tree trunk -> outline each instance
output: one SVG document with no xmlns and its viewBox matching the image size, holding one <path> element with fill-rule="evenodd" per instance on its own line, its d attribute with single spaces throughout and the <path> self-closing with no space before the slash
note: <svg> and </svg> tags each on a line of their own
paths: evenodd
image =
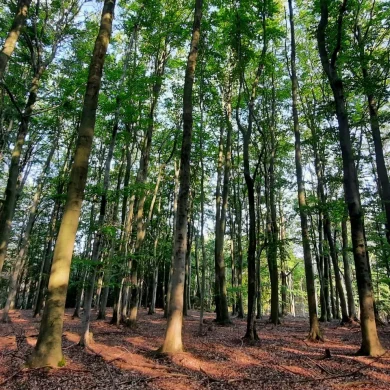
<svg viewBox="0 0 390 390">
<path fill-rule="evenodd" d="M 187 229 L 187 248 L 185 262 L 185 286 L 183 299 L 184 301 L 183 311 L 183 315 L 186 316 L 188 315 L 189 305 L 189 288 L 191 281 L 191 277 L 190 273 L 191 263 L 192 236 L 192 230 L 191 219 L 189 219 Z M 190 208 L 190 214 L 192 211 L 192 206 Z M 192 204 L 192 200 L 191 203 Z"/>
<path fill-rule="evenodd" d="M 216 322 L 220 323 L 220 317 L 221 313 L 220 306 L 220 267 L 219 263 L 220 241 L 221 210 L 221 183 L 222 179 L 223 159 L 224 159 L 223 152 L 223 138 L 224 126 L 220 125 L 220 131 L 217 166 L 217 175 L 215 196 L 216 200 L 215 232 L 214 264 L 215 268 L 214 301 L 215 299 L 216 313 Z"/>
<path fill-rule="evenodd" d="M 82 324 L 79 344 L 84 347 L 88 347 L 91 341 L 91 336 L 89 331 L 93 294 L 95 286 L 95 281 L 98 270 L 99 261 L 103 237 L 103 231 L 102 231 L 106 216 L 108 199 L 107 198 L 109 188 L 111 163 L 113 155 L 119 123 L 118 114 L 119 116 L 119 99 L 117 99 L 117 111 L 115 117 L 107 156 L 104 169 L 104 175 L 102 193 L 100 203 L 99 219 L 96 227 L 97 231 L 94 240 L 91 259 L 91 268 L 85 290 L 84 307 L 84 315 L 82 320 Z M 96 307 L 99 307 L 99 298 L 96 301 Z M 101 279 L 99 293 L 101 290 L 102 280 Z"/>
<path fill-rule="evenodd" d="M 338 257 L 336 252 L 335 243 L 332 237 L 329 217 L 326 211 L 324 222 L 324 233 L 327 238 L 329 247 L 330 255 L 332 262 L 334 272 L 336 287 L 337 292 L 340 299 L 340 303 L 342 315 L 342 323 L 349 322 L 348 312 L 347 308 L 347 304 L 343 288 L 342 283 L 338 261 Z"/>
<path fill-rule="evenodd" d="M 183 300 L 185 257 L 187 246 L 187 211 L 190 188 L 190 167 L 192 138 L 193 118 L 193 85 L 200 38 L 200 28 L 202 16 L 202 6 L 203 0 L 196 0 L 195 5 L 195 11 L 190 52 L 188 58 L 186 70 L 183 97 L 183 134 L 181 154 L 180 177 L 180 189 L 178 199 L 178 207 L 175 237 L 175 257 L 173 265 L 171 295 L 169 304 L 168 321 L 164 342 L 160 350 L 161 353 L 173 353 L 182 352 L 183 348 L 182 341 Z"/>
<path fill-rule="evenodd" d="M 341 47 L 341 39 L 343 19 L 348 0 L 344 0 L 340 8 L 336 27 L 338 32 L 337 40 L 338 43 L 330 59 L 327 49 L 326 40 L 326 30 L 328 26 L 329 11 L 328 6 L 328 0 L 321 0 L 321 18 L 318 27 L 317 36 L 319 52 L 322 65 L 330 83 L 335 101 L 339 132 L 339 138 L 342 154 L 344 179 L 345 199 L 348 208 L 351 226 L 352 243 L 353 249 L 360 305 L 361 317 L 362 344 L 359 353 L 371 356 L 378 356 L 385 353 L 378 337 L 375 319 L 373 289 L 370 274 L 364 235 L 364 224 L 360 198 L 358 176 L 355 164 L 346 103 L 345 99 L 343 82 L 337 70 L 337 57 Z"/>
<path fill-rule="evenodd" d="M 238 289 L 237 296 L 237 318 L 244 318 L 244 309 L 242 295 L 242 281 L 243 261 L 242 238 L 241 232 L 242 226 L 242 203 L 240 198 L 237 193 L 235 184 L 233 182 L 233 202 L 235 206 L 236 216 L 235 215 L 237 230 L 236 228 L 237 252 L 237 268 L 236 266 L 237 278 L 236 276 Z"/>
<path fill-rule="evenodd" d="M 199 335 L 203 335 L 203 323 L 205 303 L 206 281 L 206 259 L 205 240 L 204 236 L 205 214 L 204 206 L 205 204 L 205 192 L 204 185 L 205 177 L 204 154 L 203 146 L 204 126 L 204 118 L 203 116 L 204 112 L 203 75 L 203 67 L 201 67 L 200 99 L 200 163 L 201 167 L 200 190 L 200 219 L 201 217 L 200 225 L 200 241 L 201 247 L 202 269 L 201 283 L 200 298 L 200 314 L 199 331 Z"/>
<path fill-rule="evenodd" d="M 105 56 L 109 42 L 111 33 L 115 0 L 105 0 L 102 15 L 99 33 L 95 45 L 90 67 L 79 131 L 79 136 L 76 147 L 74 160 L 70 175 L 70 179 L 67 194 L 67 199 L 54 253 L 52 269 L 49 281 L 47 301 L 42 319 L 37 343 L 29 362 L 30 367 L 41 367 L 48 366 L 57 367 L 64 364 L 62 349 L 62 339 L 63 319 L 67 289 L 69 280 L 70 266 L 86 182 L 88 171 L 88 161 L 92 146 L 100 86 Z"/>
<path fill-rule="evenodd" d="M 335 292 L 333 284 L 332 272 L 330 259 L 329 256 L 326 256 L 324 260 L 328 262 L 328 279 L 329 283 L 330 297 L 331 307 L 332 317 L 335 319 L 337 319 L 336 307 L 335 298 Z"/>
<path fill-rule="evenodd" d="M 356 315 L 355 306 L 353 293 L 352 282 L 351 271 L 348 259 L 348 242 L 347 221 L 347 217 L 344 217 L 342 221 L 342 252 L 344 268 L 344 278 L 347 292 L 348 304 L 348 312 L 350 320 L 356 320 Z"/>
<path fill-rule="evenodd" d="M 180 181 L 179 182 L 180 168 L 180 163 L 177 167 L 176 160 L 174 164 L 174 169 L 175 173 L 174 180 L 175 186 L 174 184 L 173 205 L 173 219 L 172 223 L 173 229 L 172 227 L 173 232 L 172 237 L 172 246 L 171 261 L 169 269 L 168 280 L 167 292 L 166 299 L 166 303 L 164 311 L 164 318 L 168 318 L 169 307 L 170 299 L 171 299 L 172 281 L 173 266 L 175 255 L 175 243 L 176 231 L 177 211 Z"/>
<path fill-rule="evenodd" d="M 330 273 L 329 270 L 329 260 L 327 255 L 323 255 L 324 271 L 323 277 L 324 283 L 324 291 L 326 307 L 326 321 L 331 321 L 333 313 L 333 309 L 331 312 L 331 290 L 330 286 L 331 282 L 329 278 Z"/>
<path fill-rule="evenodd" d="M 17 8 L 14 20 L 10 30 L 5 41 L 2 49 L 0 53 L 0 83 L 2 82 L 6 69 L 9 60 L 15 48 L 16 44 L 18 40 L 23 26 L 27 17 L 28 11 L 32 1 L 30 0 L 18 0 Z"/>
<path fill-rule="evenodd" d="M 151 304 L 149 308 L 148 314 L 153 314 L 155 313 L 156 301 L 157 294 L 158 278 L 158 264 L 156 264 L 153 271 L 153 276 L 152 295 Z"/>
<path fill-rule="evenodd" d="M 216 268 L 216 279 L 218 279 L 218 292 L 219 308 L 217 308 L 217 322 L 221 324 L 230 324 L 231 322 L 229 316 L 227 296 L 226 277 L 224 254 L 224 242 L 226 227 L 228 201 L 231 164 L 231 146 L 232 130 L 231 115 L 232 111 L 231 106 L 231 95 L 230 91 L 231 87 L 229 84 L 226 94 L 226 103 L 224 108 L 227 128 L 225 152 L 224 155 L 224 160 L 222 190 L 222 194 L 219 223 L 216 227 L 216 264 L 219 264 Z"/>
<path fill-rule="evenodd" d="M 296 54 L 295 31 L 292 0 L 289 0 L 289 4 L 291 40 L 291 71 L 292 93 L 293 115 L 295 142 L 295 159 L 298 193 L 299 212 L 301 221 L 302 241 L 304 255 L 304 259 L 306 279 L 306 284 L 310 324 L 309 339 L 314 340 L 322 339 L 317 314 L 315 298 L 314 271 L 313 271 L 307 215 L 306 206 L 306 200 L 302 169 L 301 144 L 298 111 L 298 82 L 296 70 Z"/>
<path fill-rule="evenodd" d="M 282 316 L 286 316 L 288 313 L 287 309 L 288 305 L 287 292 L 288 288 L 287 281 L 288 274 L 287 273 L 287 268 L 285 243 L 286 237 L 285 224 L 281 202 L 279 202 L 280 227 L 280 233 L 279 250 L 280 254 L 281 274 L 281 296 L 282 300 L 281 307 L 281 312 Z"/>
</svg>

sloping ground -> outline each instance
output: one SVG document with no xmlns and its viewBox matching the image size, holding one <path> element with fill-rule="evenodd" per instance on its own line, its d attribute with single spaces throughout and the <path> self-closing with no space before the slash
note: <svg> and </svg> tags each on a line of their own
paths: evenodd
<svg viewBox="0 0 390 390">
<path fill-rule="evenodd" d="M 232 327 L 216 327 L 212 322 L 212 314 L 207 315 L 203 336 L 198 336 L 199 322 L 199 312 L 191 311 L 185 321 L 184 330 L 184 342 L 187 352 L 170 357 L 159 357 L 153 353 L 162 343 L 166 322 L 162 317 L 162 312 L 149 316 L 143 308 L 140 315 L 138 328 L 134 329 L 112 326 L 106 321 L 93 321 L 92 328 L 95 342 L 90 350 L 83 350 L 77 345 L 80 320 L 71 320 L 72 309 L 66 312 L 63 340 L 66 366 L 55 370 L 45 369 L 24 369 L 24 361 L 36 342 L 40 322 L 32 318 L 32 311 L 17 311 L 11 314 L 12 324 L 0 324 L 0 389 L 18 390 L 101 389 L 160 389 L 164 390 L 219 389 L 355 389 L 390 389 L 390 352 L 380 358 L 354 357 L 359 346 L 360 335 L 358 326 L 344 327 L 335 322 L 324 325 L 326 343 L 310 343 L 304 340 L 307 333 L 307 319 L 285 318 L 281 326 L 275 327 L 261 320 L 257 325 L 261 341 L 254 345 L 245 344 L 241 338 L 245 332 L 245 320 L 234 319 Z M 385 348 L 390 349 L 390 326 L 380 328 L 380 337 Z M 330 350 L 331 358 L 325 359 L 325 348 Z"/>
</svg>

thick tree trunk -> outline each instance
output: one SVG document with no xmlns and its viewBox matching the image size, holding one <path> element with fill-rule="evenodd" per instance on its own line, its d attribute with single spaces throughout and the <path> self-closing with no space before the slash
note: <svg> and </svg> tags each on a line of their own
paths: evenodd
<svg viewBox="0 0 390 390">
<path fill-rule="evenodd" d="M 51 273 L 49 281 L 47 301 L 42 319 L 37 343 L 33 353 L 29 360 L 29 366 L 34 367 L 43 367 L 48 366 L 57 367 L 63 364 L 64 360 L 62 350 L 62 339 L 63 319 L 67 289 L 69 280 L 70 267 L 75 240 L 88 172 L 88 162 L 92 146 L 100 86 L 105 56 L 110 39 L 115 4 L 115 0 L 105 0 L 102 15 L 99 33 L 95 45 L 90 67 L 79 131 L 79 136 L 76 147 L 74 161 L 71 171 L 65 208 L 55 248 Z"/>
<path fill-rule="evenodd" d="M 306 284 L 310 324 L 310 329 L 308 338 L 312 340 L 322 339 L 317 314 L 315 298 L 314 271 L 313 271 L 307 215 L 305 191 L 303 179 L 301 149 L 300 133 L 298 111 L 298 82 L 296 70 L 296 54 L 295 31 L 292 0 L 289 0 L 289 4 L 291 40 L 291 71 L 292 93 L 293 115 L 295 142 L 295 160 L 298 191 L 298 196 L 299 210 L 301 222 L 301 229 L 306 279 Z"/>
<path fill-rule="evenodd" d="M 181 154 L 180 177 L 180 188 L 178 200 L 178 207 L 175 237 L 175 257 L 173 266 L 171 296 L 169 304 L 168 321 L 164 342 L 160 350 L 161 353 L 173 353 L 182 352 L 183 348 L 182 341 L 183 300 L 185 257 L 187 246 L 186 238 L 187 234 L 187 212 L 190 187 L 190 168 L 192 139 L 193 117 L 193 102 L 192 104 L 194 78 L 200 40 L 200 28 L 202 16 L 202 8 L 203 0 L 196 0 L 195 5 L 195 11 L 190 52 L 188 58 L 186 70 L 183 97 L 183 134 Z"/>
<path fill-rule="evenodd" d="M 0 53 L 0 83 L 2 82 L 6 69 L 9 60 L 15 48 L 28 13 L 28 11 L 32 1 L 30 0 L 19 0 L 17 4 L 16 14 L 9 32 L 5 41 L 2 49 Z"/>
<path fill-rule="evenodd" d="M 358 176 L 355 164 L 353 151 L 343 84 L 336 65 L 338 53 L 341 48 L 341 39 L 343 18 L 347 5 L 347 0 L 344 0 L 340 7 L 339 16 L 337 21 L 338 43 L 330 59 L 328 54 L 326 42 L 326 30 L 328 26 L 329 11 L 328 6 L 328 0 L 321 0 L 321 18 L 318 26 L 317 37 L 320 57 L 323 68 L 328 78 L 334 96 L 339 130 L 339 138 L 342 154 L 344 179 L 345 199 L 348 208 L 351 226 L 352 243 L 353 249 L 360 305 L 361 315 L 360 321 L 362 334 L 362 343 L 359 352 L 364 355 L 377 356 L 383 354 L 384 350 L 379 340 L 376 327 L 374 307 L 373 288 L 369 270 L 369 264 L 365 242 L 363 216 L 360 199 Z"/>
</svg>

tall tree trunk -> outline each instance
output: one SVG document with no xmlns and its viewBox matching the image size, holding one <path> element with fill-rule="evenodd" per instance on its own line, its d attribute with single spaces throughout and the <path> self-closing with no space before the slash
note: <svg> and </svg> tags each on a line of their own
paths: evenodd
<svg viewBox="0 0 390 390">
<path fill-rule="evenodd" d="M 193 101 L 192 103 L 194 77 L 200 39 L 200 28 L 202 16 L 202 8 L 203 0 L 196 0 L 195 5 L 195 11 L 192 35 L 191 47 L 187 62 L 183 96 L 183 134 L 181 154 L 180 175 L 180 188 L 178 200 L 178 207 L 175 237 L 175 257 L 173 266 L 171 296 L 169 304 L 168 321 L 164 342 L 159 351 L 163 353 L 176 353 L 183 351 L 182 338 L 183 304 L 183 300 L 185 257 L 187 246 L 186 238 L 187 234 L 187 211 L 190 188 L 190 166 L 192 139 L 193 117 Z"/>
<path fill-rule="evenodd" d="M 315 298 L 315 294 L 314 273 L 312 264 L 312 260 L 308 227 L 308 221 L 306 207 L 306 200 L 302 169 L 301 143 L 300 138 L 300 133 L 298 111 L 298 82 L 296 70 L 296 54 L 295 29 L 292 0 L 289 0 L 290 25 L 291 37 L 291 71 L 292 93 L 293 115 L 295 142 L 295 159 L 298 193 L 298 199 L 301 224 L 302 243 L 304 255 L 304 259 L 306 279 L 306 284 L 310 325 L 310 329 L 308 338 L 312 340 L 322 339 L 317 314 Z"/>
<path fill-rule="evenodd" d="M 174 179 L 175 187 L 174 185 L 173 204 L 173 225 L 172 244 L 171 263 L 169 269 L 166 302 L 164 313 L 164 318 L 168 318 L 170 299 L 171 301 L 172 281 L 173 266 L 175 258 L 175 248 L 176 230 L 176 226 L 178 207 L 178 201 L 180 181 L 179 182 L 180 168 L 180 163 L 178 167 L 175 161 L 175 175 Z"/>
<path fill-rule="evenodd" d="M 220 236 L 221 214 L 221 187 L 223 164 L 224 155 L 223 152 L 223 140 L 224 126 L 220 125 L 220 131 L 217 166 L 217 176 L 215 196 L 216 200 L 215 232 L 214 262 L 215 268 L 214 301 L 215 299 L 216 313 L 216 321 L 220 322 L 221 311 L 220 304 L 220 265 L 218 259 L 219 259 L 220 245 Z"/>
<path fill-rule="evenodd" d="M 2 82 L 6 69 L 9 60 L 15 48 L 16 44 L 18 40 L 23 26 L 27 17 L 28 11 L 32 1 L 30 0 L 19 0 L 17 4 L 17 8 L 13 22 L 2 49 L 0 53 L 0 83 Z"/>
<path fill-rule="evenodd" d="M 272 72 L 272 113 L 270 123 L 270 138 L 271 143 L 269 171 L 268 170 L 269 178 L 269 196 L 271 235 L 269 245 L 269 252 L 268 261 L 271 284 L 271 310 L 270 321 L 275 325 L 280 324 L 279 315 L 279 277 L 277 259 L 278 237 L 277 215 L 275 194 L 276 190 L 275 173 L 275 157 L 276 151 L 275 128 L 275 119 L 276 103 L 274 74 Z"/>
<path fill-rule="evenodd" d="M 335 298 L 335 292 L 333 284 L 332 272 L 332 268 L 329 256 L 325 256 L 325 260 L 328 264 L 328 279 L 329 283 L 330 297 L 331 307 L 332 317 L 335 319 L 337 319 L 336 307 Z"/>
<path fill-rule="evenodd" d="M 281 307 L 281 312 L 282 316 L 286 316 L 288 314 L 287 307 L 288 309 L 287 289 L 288 291 L 287 278 L 288 276 L 287 271 L 287 267 L 285 243 L 286 237 L 285 224 L 281 202 L 279 202 L 280 227 L 280 236 L 279 247 L 281 270 L 281 300 L 282 298 Z"/>
<path fill-rule="evenodd" d="M 219 317 L 217 313 L 217 321 L 222 324 L 227 324 L 231 323 L 229 316 L 227 296 L 226 277 L 224 254 L 224 242 L 226 227 L 228 201 L 231 164 L 231 146 L 232 130 L 231 115 L 232 111 L 231 106 L 231 83 L 229 83 L 228 90 L 226 93 L 226 103 L 224 109 L 227 129 L 226 138 L 226 143 L 224 157 L 224 167 L 222 187 L 222 196 L 220 218 L 216 233 L 216 262 L 218 265 L 218 274 L 219 290 L 218 294 L 219 300 Z"/>
<path fill-rule="evenodd" d="M 105 0 L 103 8 L 100 29 L 96 40 L 90 67 L 79 131 L 79 135 L 76 147 L 74 161 L 71 171 L 65 208 L 55 248 L 51 273 L 49 281 L 47 302 L 43 314 L 37 343 L 33 353 L 29 360 L 29 366 L 34 367 L 41 367 L 48 366 L 57 367 L 63 364 L 62 341 L 63 318 L 65 306 L 66 295 L 69 279 L 70 267 L 75 240 L 88 172 L 88 162 L 92 146 L 100 86 L 105 56 L 110 39 L 115 5 L 115 0 Z"/>
<path fill-rule="evenodd" d="M 374 307 L 373 288 L 369 270 L 369 264 L 365 242 L 363 216 L 360 199 L 358 176 L 355 164 L 350 131 L 347 108 L 345 99 L 343 82 L 337 68 L 337 58 L 341 47 L 343 27 L 343 17 L 347 7 L 347 0 L 344 0 L 340 7 L 337 22 L 337 44 L 330 58 L 329 56 L 326 41 L 326 33 L 329 17 L 328 0 L 321 0 L 321 18 L 318 26 L 317 37 L 319 52 L 322 65 L 330 83 L 335 101 L 339 132 L 339 138 L 342 154 L 344 179 L 345 199 L 348 208 L 351 226 L 352 241 L 361 313 L 361 320 L 362 342 L 359 353 L 371 356 L 379 356 L 385 352 L 379 340 L 376 327 Z"/>
<path fill-rule="evenodd" d="M 199 334 L 203 336 L 203 323 L 205 303 L 206 283 L 206 260 L 205 239 L 204 235 L 205 213 L 204 207 L 205 205 L 205 191 L 204 187 L 205 177 L 204 150 L 203 138 L 204 136 L 204 111 L 203 70 L 203 64 L 201 64 L 200 102 L 200 163 L 201 167 L 200 190 L 200 213 L 201 211 L 200 219 L 200 241 L 201 247 L 202 269 L 201 283 L 200 298 L 200 311 Z"/>
<path fill-rule="evenodd" d="M 236 188 L 235 182 L 233 185 L 233 202 L 235 206 L 236 229 L 237 251 L 237 265 L 236 269 L 237 275 L 237 285 L 238 289 L 237 296 L 237 318 L 244 318 L 244 308 L 242 294 L 242 283 L 243 261 L 242 236 L 241 232 L 242 226 L 242 204 L 241 199 Z"/>
</svg>

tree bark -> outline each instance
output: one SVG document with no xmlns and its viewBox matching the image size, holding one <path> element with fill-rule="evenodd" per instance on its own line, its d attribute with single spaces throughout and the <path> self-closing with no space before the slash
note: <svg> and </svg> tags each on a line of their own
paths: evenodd
<svg viewBox="0 0 390 390">
<path fill-rule="evenodd" d="M 220 322 L 221 311 L 220 304 L 220 295 L 221 291 L 220 286 L 220 265 L 218 260 L 219 256 L 220 248 L 220 236 L 221 214 L 221 187 L 223 164 L 224 155 L 223 154 L 223 140 L 224 126 L 220 125 L 220 131 L 217 166 L 217 178 L 215 195 L 216 205 L 215 228 L 215 241 L 214 254 L 215 276 L 214 293 L 214 297 L 216 309 L 216 322 Z"/>
<path fill-rule="evenodd" d="M 350 266 L 348 258 L 348 242 L 347 221 L 347 217 L 344 217 L 342 221 L 342 253 L 344 268 L 344 277 L 347 293 L 348 308 L 348 312 L 350 320 L 356 320 L 356 315 L 355 306 L 353 293 L 351 271 Z"/>
<path fill-rule="evenodd" d="M 178 208 L 175 237 L 175 257 L 173 266 L 171 296 L 169 304 L 168 321 L 164 342 L 160 350 L 161 353 L 173 353 L 182 352 L 183 348 L 182 341 L 183 300 L 185 257 L 187 246 L 187 213 L 190 185 L 190 168 L 192 139 L 193 117 L 193 86 L 200 39 L 200 30 L 202 15 L 202 10 L 203 0 L 196 0 L 195 5 L 195 11 L 190 52 L 188 57 L 185 78 L 183 97 L 183 134 L 181 154 L 180 177 L 180 187 L 178 201 Z"/>
<path fill-rule="evenodd" d="M 21 32 L 23 26 L 27 17 L 28 11 L 32 1 L 30 0 L 19 0 L 17 4 L 17 8 L 13 22 L 2 49 L 0 53 L 0 83 L 2 82 L 6 69 L 9 60 L 15 48 Z M 1 266 L 0 269 L 1 272 Z"/>
<path fill-rule="evenodd" d="M 321 18 L 318 26 L 317 37 L 319 52 L 322 66 L 328 78 L 334 97 L 339 130 L 339 140 L 342 152 L 345 198 L 349 213 L 351 228 L 352 241 L 361 313 L 361 319 L 362 342 L 359 353 L 364 355 L 377 356 L 383 354 L 384 350 L 379 340 L 376 327 L 374 307 L 373 288 L 369 270 L 369 264 L 365 242 L 363 214 L 360 199 L 358 176 L 355 164 L 350 131 L 347 108 L 344 93 L 343 81 L 337 69 L 337 57 L 341 49 L 343 26 L 343 17 L 347 7 L 347 0 L 341 4 L 337 21 L 337 43 L 330 59 L 326 42 L 326 33 L 329 17 L 328 0 L 321 0 Z"/>
<path fill-rule="evenodd" d="M 74 160 L 70 175 L 70 180 L 67 193 L 67 199 L 61 224 L 55 248 L 51 273 L 49 281 L 47 301 L 42 319 L 37 343 L 33 353 L 29 360 L 29 367 L 42 367 L 46 366 L 57 367 L 64 364 L 62 349 L 62 339 L 63 319 L 67 289 L 69 281 L 70 266 L 86 182 L 88 171 L 88 161 L 92 147 L 99 93 L 105 57 L 111 34 L 115 0 L 105 0 L 104 4 L 99 32 L 96 40 L 90 67 L 79 131 L 79 135 L 76 147 Z"/>
<path fill-rule="evenodd" d="M 295 29 L 292 0 L 289 0 L 290 25 L 291 37 L 291 71 L 292 93 L 293 115 L 295 142 L 295 159 L 298 193 L 298 200 L 301 225 L 302 242 L 304 255 L 304 259 L 306 279 L 306 284 L 308 303 L 310 325 L 310 329 L 308 338 L 312 340 L 322 339 L 317 314 L 315 296 L 314 272 L 313 270 L 310 243 L 306 205 L 306 200 L 302 169 L 301 147 L 298 108 L 298 80 L 296 70 L 296 54 Z"/>
</svg>

